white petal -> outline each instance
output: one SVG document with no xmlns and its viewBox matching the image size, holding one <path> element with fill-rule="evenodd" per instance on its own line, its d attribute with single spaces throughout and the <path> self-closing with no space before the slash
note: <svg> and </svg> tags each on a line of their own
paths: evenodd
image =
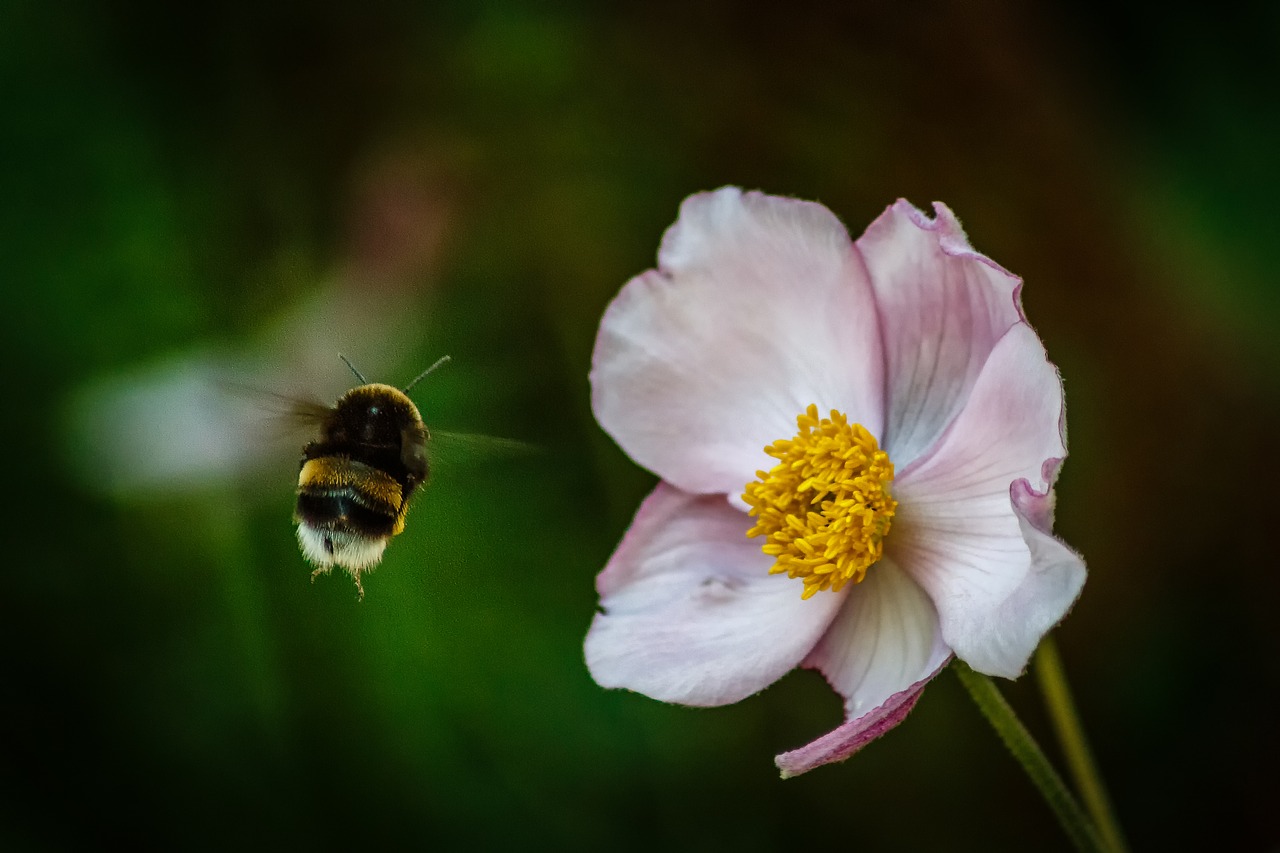
<svg viewBox="0 0 1280 853">
<path fill-rule="evenodd" d="M 795 418 L 812 402 L 824 413 L 835 407 L 879 436 L 882 423 L 882 363 L 876 312 L 865 269 L 845 229 L 830 211 L 818 204 L 726 188 L 686 199 L 677 222 L 663 237 L 658 268 L 629 281 L 605 312 L 596 343 L 591 376 L 593 410 L 601 425 L 635 461 L 688 492 L 737 494 L 758 469 L 772 464 L 761 448 L 795 433 Z"/>
<path fill-rule="evenodd" d="M 935 204 L 936 219 L 932 220 L 908 203 L 900 200 L 877 219 L 857 242 L 870 275 L 880 313 L 886 360 L 887 426 L 881 444 L 901 469 L 934 443 L 962 408 L 993 346 L 1013 324 L 1023 319 L 1019 303 L 1020 280 L 971 248 L 956 218 L 943 204 Z"/>
<path fill-rule="evenodd" d="M 870 568 L 864 581 L 850 589 L 847 602 L 804 665 L 821 670 L 830 684 L 845 698 L 847 718 L 853 720 L 882 705 L 891 697 L 932 674 L 949 658 L 951 651 L 943 642 L 937 612 L 927 594 L 887 557 Z"/>
<path fill-rule="evenodd" d="M 944 641 L 974 669 L 992 675 L 1017 677 L 1041 638 L 1067 612 L 1085 580 L 1082 560 L 1047 533 L 1051 518 L 1052 478 L 1064 454 L 1062 385 L 1032 329 L 1019 323 L 996 344 L 965 408 L 935 448 L 901 474 L 894 487 L 899 508 L 886 542 L 886 552 L 928 592 L 938 610 Z"/>
<path fill-rule="evenodd" d="M 883 559 L 869 570 L 866 580 L 851 589 L 847 602 L 804 665 L 819 669 L 833 687 L 845 697 L 846 721 L 838 728 L 803 747 L 776 757 L 784 778 L 848 757 L 901 722 L 914 705 L 923 688 L 950 659 L 951 652 L 942 641 L 937 614 L 926 593 L 889 559 Z"/>
<path fill-rule="evenodd" d="M 729 704 L 761 690 L 799 664 L 822 635 L 843 600 L 843 595 L 820 595 L 806 601 L 801 598 L 802 584 L 783 575 L 769 575 L 773 560 L 761 553 L 759 540 L 747 540 L 748 517 L 718 496 L 693 496 L 663 483 L 643 502 L 634 523 L 597 582 L 602 611 L 595 618 L 585 644 L 586 664 L 600 686 L 630 689 L 660 700 L 702 706 Z"/>
</svg>

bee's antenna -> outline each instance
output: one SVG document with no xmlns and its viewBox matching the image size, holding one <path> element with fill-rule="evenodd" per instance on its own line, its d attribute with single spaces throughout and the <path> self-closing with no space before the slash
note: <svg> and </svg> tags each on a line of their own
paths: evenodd
<svg viewBox="0 0 1280 853">
<path fill-rule="evenodd" d="M 339 354 L 340 359 L 346 364 L 362 384 L 368 384 L 368 382 L 364 376 L 358 371 L 352 363 L 345 355 Z"/>
<path fill-rule="evenodd" d="M 447 362 L 451 361 L 451 356 L 445 355 L 440 358 L 434 363 L 416 377 L 402 389 L 406 393 L 422 379 Z"/>
</svg>

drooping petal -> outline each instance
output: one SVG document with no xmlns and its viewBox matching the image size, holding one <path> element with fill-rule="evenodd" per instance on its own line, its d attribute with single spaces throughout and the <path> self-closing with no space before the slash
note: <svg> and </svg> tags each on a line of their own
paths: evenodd
<svg viewBox="0 0 1280 853">
<path fill-rule="evenodd" d="M 914 706 L 928 682 L 942 669 L 940 665 L 938 670 L 900 692 L 890 697 L 880 706 L 856 719 L 848 721 L 836 729 L 801 748 L 776 756 L 775 763 L 781 772 L 782 778 L 790 778 L 823 765 L 847 759 L 865 746 L 901 723 Z"/>
<path fill-rule="evenodd" d="M 657 269 L 630 280 L 605 312 L 595 347 L 591 377 L 593 410 L 600 424 L 636 462 L 690 493 L 738 493 L 758 468 L 772 465 L 761 448 L 795 432 L 795 417 L 813 402 L 823 411 L 837 408 L 878 435 L 883 422 L 882 363 L 876 312 L 864 266 L 843 226 L 830 211 L 818 204 L 726 188 L 686 199 L 676 224 L 664 235 Z"/>
<path fill-rule="evenodd" d="M 785 576 L 768 574 L 773 560 L 762 553 L 758 542 L 747 539 L 748 517 L 720 496 L 694 496 L 662 482 L 642 505 L 629 531 L 597 582 L 602 611 L 595 617 L 585 644 L 587 665 L 596 681 L 603 687 L 627 688 L 664 701 L 703 706 L 730 704 L 763 689 L 800 663 L 813 648 L 839 608 L 844 596 L 833 594 L 802 601 L 800 585 Z"/>
<path fill-rule="evenodd" d="M 1020 280 L 971 248 L 958 220 L 946 206 L 936 202 L 934 220 L 902 199 L 880 216 L 856 242 L 865 260 L 879 309 L 886 361 L 886 428 L 882 444 L 899 467 L 909 464 L 934 443 L 963 407 L 993 346 L 1013 324 L 1023 319 L 1019 303 Z"/>
<path fill-rule="evenodd" d="M 1021 323 L 1011 328 L 995 347 L 965 407 L 938 444 L 899 476 L 894 493 L 900 503 L 885 549 L 927 592 L 938 610 L 944 640 L 960 658 L 980 672 L 1008 677 L 1019 675 L 1042 636 L 1065 615 L 1084 583 L 1085 571 L 1082 560 L 1048 533 L 1052 512 L 1052 479 L 1065 453 L 1063 400 L 1060 380 L 1032 329 Z"/>
</svg>

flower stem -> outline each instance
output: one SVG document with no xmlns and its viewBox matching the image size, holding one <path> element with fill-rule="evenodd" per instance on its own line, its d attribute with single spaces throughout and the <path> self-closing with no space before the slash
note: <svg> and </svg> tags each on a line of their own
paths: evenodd
<svg viewBox="0 0 1280 853">
<path fill-rule="evenodd" d="M 1050 713 L 1050 717 L 1068 765 L 1069 770 L 1086 808 L 1108 849 L 1120 853 L 1125 853 L 1127 846 L 1113 811 L 1103 782 L 1094 762 L 1067 683 L 1064 669 L 1054 639 L 1047 635 L 1036 652 L 1035 669 L 1042 694 Z"/>
<path fill-rule="evenodd" d="M 955 659 L 952 667 L 984 715 L 996 730 L 1001 739 L 1031 779 L 1055 814 L 1076 849 L 1088 853 L 1104 853 L 1105 849 L 1095 828 L 1032 737 L 989 677 L 974 671 L 962 661 Z"/>
</svg>

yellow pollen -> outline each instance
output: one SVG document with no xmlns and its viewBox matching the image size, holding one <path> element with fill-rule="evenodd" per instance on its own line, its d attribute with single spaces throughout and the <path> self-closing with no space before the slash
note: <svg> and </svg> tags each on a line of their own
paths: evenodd
<svg viewBox="0 0 1280 853">
<path fill-rule="evenodd" d="M 767 536 L 762 552 L 777 559 L 770 573 L 787 573 L 791 578 L 803 578 L 805 600 L 821 590 L 839 591 L 848 583 L 862 582 L 870 566 L 879 560 L 897 505 L 889 491 L 895 468 L 872 434 L 859 424 L 849 424 L 846 416 L 832 409 L 830 418 L 819 419 L 817 405 L 809 405 L 806 412 L 797 417 L 798 433 L 793 439 L 779 439 L 763 450 L 780 462 L 769 471 L 757 471 L 757 480 L 746 485 L 743 497 L 757 521 L 746 536 Z"/>
</svg>

